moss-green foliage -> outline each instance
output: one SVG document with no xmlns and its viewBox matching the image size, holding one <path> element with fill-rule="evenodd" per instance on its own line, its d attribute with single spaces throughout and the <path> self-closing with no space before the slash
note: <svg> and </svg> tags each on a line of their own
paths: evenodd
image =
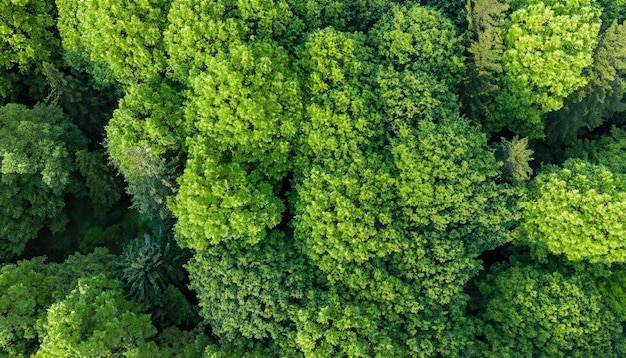
<svg viewBox="0 0 626 358">
<path fill-rule="evenodd" d="M 79 278 L 105 273 L 112 273 L 115 269 L 115 256 L 110 254 L 105 249 L 99 249 L 88 255 L 76 254 L 67 258 L 63 263 L 45 263 L 45 257 L 40 257 L 5 265 L 0 268 L 0 328 L 0 354 L 4 353 L 10 356 L 27 356 L 35 351 L 39 343 L 39 338 L 43 338 L 47 332 L 37 323 L 45 319 L 47 307 L 55 302 L 62 299 L 74 289 Z"/>
<path fill-rule="evenodd" d="M 107 165 L 106 158 L 102 152 L 91 152 L 84 150 L 75 152 L 76 160 L 76 167 L 84 179 L 87 195 L 93 204 L 95 215 L 101 217 L 116 203 L 121 199 L 121 186 L 119 181 L 115 176 L 111 167 Z"/>
<path fill-rule="evenodd" d="M 622 0 L 597 0 L 598 4 L 602 7 L 603 11 L 601 16 L 603 29 L 608 27 L 615 21 L 621 22 L 626 20 L 626 1 Z"/>
<path fill-rule="evenodd" d="M 475 352 L 477 357 L 588 357 L 592 356 L 619 357 L 625 354 L 626 344 L 618 318 L 604 305 L 602 296 L 591 279 L 583 274 L 561 272 L 553 268 L 536 265 L 525 265 L 519 264 L 501 264 L 477 284 L 484 300 L 479 315 L 482 322 L 480 333 L 483 337 Z"/>
<path fill-rule="evenodd" d="M 446 86 L 446 90 L 454 92 L 464 73 L 464 67 L 462 56 L 461 40 L 454 25 L 439 12 L 420 6 L 392 6 L 391 10 L 384 14 L 373 28 L 369 35 L 373 44 L 378 50 L 376 54 L 380 57 L 385 65 L 392 66 L 398 71 L 422 72 L 430 75 L 440 83 Z"/>
<path fill-rule="evenodd" d="M 59 40 L 54 34 L 55 30 L 54 8 L 50 0 L 13 0 L 11 1 L 3 1 L 0 5 L 0 47 L 2 51 L 0 55 L 0 104 L 3 104 L 6 97 L 17 97 L 23 91 L 28 93 L 28 85 L 32 96 L 41 100 L 43 93 L 43 79 L 41 74 L 43 62 L 48 61 L 58 56 L 59 46 Z"/>
<path fill-rule="evenodd" d="M 599 126 L 605 121 L 612 118 L 618 112 L 626 110 L 626 105 L 622 101 L 626 87 L 626 45 L 623 40 L 626 36 L 626 22 L 620 25 L 615 21 L 603 32 L 593 57 L 594 63 L 587 73 L 588 83 L 567 97 L 564 107 L 559 111 L 552 114 L 548 117 L 548 140 L 554 143 L 562 143 L 571 144 L 582 127 L 591 130 Z"/>
<path fill-rule="evenodd" d="M 191 288 L 195 290 L 201 303 L 201 314 L 215 333 L 226 341 L 234 341 L 239 337 L 250 339 L 250 343 L 258 343 L 272 347 L 280 352 L 279 356 L 283 356 L 295 350 L 295 329 L 292 319 L 295 311 L 299 305 L 314 289 L 312 285 L 315 275 L 310 265 L 302 255 L 301 251 L 294 247 L 292 239 L 277 231 L 271 231 L 265 240 L 255 245 L 235 242 L 222 243 L 196 253 L 186 268 L 190 271 Z"/>
<path fill-rule="evenodd" d="M 33 239 L 42 227 L 48 227 L 53 231 L 60 231 L 68 221 L 63 213 L 64 197 L 67 193 L 75 190 L 77 184 L 71 176 L 75 169 L 74 162 L 74 152 L 84 147 L 85 139 L 81 132 L 66 118 L 58 107 L 38 105 L 31 109 L 23 105 L 9 104 L 0 108 L 0 157 L 1 163 L 0 184 L 0 261 L 8 260 L 22 252 L 28 240 Z"/>
<path fill-rule="evenodd" d="M 518 203 L 530 174 L 531 151 L 525 138 L 502 142 L 499 163 L 478 123 L 492 133 L 503 128 L 539 139 L 546 114 L 590 102 L 595 115 L 574 121 L 600 123 L 620 107 L 621 25 L 611 25 L 594 53 L 601 17 L 599 4 L 591 0 L 470 1 L 467 6 L 468 42 L 441 10 L 462 19 L 461 2 L 358 0 L 105 0 L 57 0 L 65 63 L 43 65 L 49 91 L 47 103 L 60 105 L 89 135 L 91 147 L 69 152 L 68 175 L 77 185 L 67 187 L 72 229 L 82 234 L 61 238 L 42 230 L 39 239 L 52 238 L 44 249 L 77 247 L 85 252 L 100 244 L 123 250 L 118 274 L 123 284 L 85 269 L 77 262 L 61 292 L 19 309 L 6 305 L 21 315 L 6 325 L 19 332 L 1 346 L 26 355 L 39 350 L 38 356 L 196 356 L 444 357 L 512 355 L 620 355 L 621 278 L 604 267 L 602 274 L 573 274 L 532 265 L 494 266 L 492 272 L 477 279 L 472 305 L 479 317 L 468 314 L 467 283 L 478 274 L 485 252 L 510 241 L 519 217 Z M 564 169 L 550 168 L 533 181 L 517 237 L 545 257 L 550 253 L 616 264 L 621 254 L 619 221 L 602 218 L 602 209 L 611 217 L 623 211 L 621 177 L 593 164 L 567 162 Z M 124 177 L 135 212 L 120 210 L 120 205 L 127 205 L 99 152 L 101 123 L 111 117 L 104 142 L 112 163 Z M 171 237 L 194 255 L 185 267 L 199 303 L 193 308 L 183 295 L 180 254 Z M 37 260 L 28 268 L 43 285 L 60 280 L 51 270 L 65 271 Z M 582 145 L 589 159 L 604 156 L 606 142 Z M 28 296 L 16 275 L 6 289 L 20 298 Z M 211 337 L 186 329 L 198 323 L 197 308 Z M 107 225 L 124 212 L 133 225 Z M 597 251 L 606 229 L 612 234 L 605 251 Z M 459 113 L 459 95 L 464 96 L 467 118 Z M 598 278 L 606 299 L 601 299 L 591 277 Z M 1 164 L 18 168 L 15 153 Z M 571 236 L 565 248 L 557 245 L 562 234 Z M 112 116 L 106 105 L 122 98 Z M 121 246 L 128 236 L 136 237 L 145 231 L 147 235 Z M 91 200 L 102 218 L 92 218 Z M 152 313 L 153 327 L 139 306 Z M 464 64 L 464 44 L 472 58 Z M 611 161 L 618 164 L 617 143 Z"/>
<path fill-rule="evenodd" d="M 626 233 L 620 219 L 626 209 L 626 179 L 623 174 L 613 174 L 604 166 L 591 164 L 580 160 L 570 159 L 564 163 L 562 168 L 554 166 L 547 168 L 532 181 L 527 200 L 521 204 L 523 208 L 521 223 L 515 232 L 519 240 L 536 248 L 539 257 L 543 257 L 548 253 L 563 254 L 570 260 L 588 260 L 592 262 L 624 262 L 626 258 L 626 248 L 624 240 Z"/>
<path fill-rule="evenodd" d="M 151 324 L 150 316 L 146 314 L 141 314 L 137 305 L 124 299 L 120 283 L 110 279 L 102 274 L 90 278 L 83 278 L 78 280 L 76 287 L 66 297 L 50 306 L 47 310 L 47 314 L 41 326 L 42 330 L 41 345 L 33 357 L 59 357 L 112 356 L 122 354 L 127 357 L 137 357 L 154 356 L 159 350 L 153 342 L 146 342 L 158 332 Z"/>
<path fill-rule="evenodd" d="M 183 123 L 181 105 L 183 98 L 176 88 L 165 83 L 130 85 L 106 128 L 107 136 L 106 145 L 113 163 L 123 175 L 128 184 L 127 190 L 133 201 L 133 205 L 147 221 L 164 220 L 172 216 L 166 205 L 166 200 L 174 191 L 176 184 L 172 174 L 174 166 L 178 164 L 177 158 L 181 155 L 183 144 L 189 132 L 190 125 Z"/>
</svg>

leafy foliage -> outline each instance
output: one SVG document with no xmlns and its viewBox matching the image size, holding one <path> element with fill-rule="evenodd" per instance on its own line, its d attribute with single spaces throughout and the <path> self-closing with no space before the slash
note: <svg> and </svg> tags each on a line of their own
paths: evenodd
<svg viewBox="0 0 626 358">
<path fill-rule="evenodd" d="M 173 243 L 163 239 L 153 241 L 148 233 L 144 233 L 144 238 L 133 240 L 125 245 L 120 260 L 121 279 L 128 288 L 129 296 L 147 308 L 154 308 L 164 305 L 163 298 L 165 290 L 168 289 L 170 283 L 179 282 L 184 278 L 180 269 L 184 255 Z"/>
<path fill-rule="evenodd" d="M 615 316 L 604 306 L 599 292 L 584 276 L 573 274 L 565 274 L 555 270 L 538 266 L 514 265 L 500 265 L 478 284 L 480 291 L 484 297 L 484 306 L 480 316 L 484 323 L 481 333 L 484 337 L 485 343 L 480 345 L 477 356 L 487 357 L 516 357 L 523 356 L 578 357 L 595 356 L 618 357 L 623 355 L 626 348 L 621 326 Z"/>
<path fill-rule="evenodd" d="M 508 3 L 495 0 L 471 0 L 467 2 L 466 13 L 470 43 L 467 49 L 470 57 L 464 97 L 467 101 L 468 111 L 472 118 L 478 119 L 484 123 L 485 119 L 492 116 L 492 112 L 495 107 L 494 101 L 497 93 L 501 90 L 499 78 L 503 73 L 503 68 L 501 60 L 505 48 L 503 35 L 507 11 L 509 7 Z"/>
<path fill-rule="evenodd" d="M 59 15 L 58 29 L 62 39 L 65 60 L 71 67 L 90 72 L 102 85 L 118 82 L 127 85 L 141 83 L 161 74 L 165 69 L 165 56 L 161 30 L 165 25 L 169 1 L 152 0 L 139 2 L 124 0 L 89 1 L 59 0 L 56 2 Z"/>
<path fill-rule="evenodd" d="M 574 91 L 587 83 L 588 79 L 582 75 L 582 71 L 593 63 L 592 53 L 597 43 L 597 37 L 600 27 L 600 10 L 591 0 L 579 1 L 544 1 L 533 0 L 529 1 L 518 1 L 506 24 L 504 37 L 505 49 L 502 55 L 502 63 L 504 74 L 501 78 L 501 90 L 495 98 L 495 109 L 487 123 L 487 129 L 492 132 L 497 131 L 507 125 L 514 133 L 540 139 L 543 135 L 544 125 L 542 115 L 562 108 L 564 99 Z"/>
<path fill-rule="evenodd" d="M 67 221 L 63 214 L 64 202 L 64 195 L 73 190 L 73 181 L 71 174 L 75 170 L 73 153 L 85 146 L 85 140 L 82 134 L 63 114 L 58 107 L 38 105 L 31 109 L 23 105 L 9 104 L 0 108 L 0 158 L 1 162 L 0 185 L 0 261 L 8 260 L 21 253 L 27 241 L 35 237 L 40 229 L 47 226 L 53 231 L 58 231 L 63 228 Z"/>
<path fill-rule="evenodd" d="M 56 301 L 64 298 L 76 285 L 78 278 L 113 272 L 115 268 L 115 256 L 104 249 L 96 249 L 93 253 L 86 255 L 75 254 L 69 257 L 62 263 L 45 263 L 45 258 L 41 257 L 20 261 L 16 264 L 6 264 L 0 268 L 0 325 L 0 354 L 7 354 L 11 356 L 27 356 L 35 351 L 38 345 L 38 338 L 42 338 L 45 333 L 38 324 L 41 319 L 45 319 L 47 308 Z"/>
<path fill-rule="evenodd" d="M 593 65 L 588 72 L 588 83 L 573 93 L 566 99 L 564 108 L 549 116 L 548 139 L 553 142 L 560 142 L 571 143 L 580 129 L 585 128 L 591 130 L 599 126 L 608 119 L 612 118 L 615 113 L 626 110 L 626 104 L 622 102 L 626 85 L 626 46 L 622 40 L 626 35 L 626 23 L 619 24 L 615 22 L 603 33 L 595 52 Z"/>
<path fill-rule="evenodd" d="M 139 313 L 137 306 L 123 298 L 123 292 L 119 283 L 101 274 L 90 278 L 79 279 L 75 289 L 70 292 L 65 298 L 49 307 L 45 321 L 42 326 L 44 333 L 39 350 L 32 357 L 64 357 L 109 356 L 123 354 L 128 357 L 154 356 L 158 349 L 155 344 L 146 342 L 158 332 L 152 325 L 149 315 Z"/>
<path fill-rule="evenodd" d="M 529 180 L 533 172 L 531 167 L 529 166 L 529 162 L 533 160 L 532 155 L 534 150 L 528 149 L 528 138 L 519 139 L 516 135 L 510 142 L 503 138 L 498 146 L 498 150 L 496 154 L 497 158 L 503 161 L 500 171 L 502 176 L 507 179 L 511 179 L 517 181 Z"/>
<path fill-rule="evenodd" d="M 605 167 L 574 159 L 565 161 L 562 168 L 554 166 L 548 168 L 536 177 L 531 186 L 527 200 L 521 204 L 523 208 L 522 219 L 515 233 L 520 241 L 531 245 L 536 248 L 538 256 L 543 257 L 548 253 L 563 254 L 570 260 L 588 260 L 592 262 L 622 262 L 626 260 L 626 249 L 623 238 L 626 234 L 619 218 L 626 209 L 626 178 L 622 175 L 612 173 Z"/>
<path fill-rule="evenodd" d="M 85 180 L 85 184 L 88 196 L 92 202 L 97 216 L 101 216 L 121 199 L 120 184 L 110 166 L 107 165 L 104 153 L 100 152 L 91 152 L 82 150 L 75 153 L 76 159 L 76 165 L 78 170 Z"/>
<path fill-rule="evenodd" d="M 609 134 L 594 140 L 579 140 L 571 147 L 565 150 L 566 156 L 570 158 L 579 158 L 594 164 L 605 165 L 612 173 L 619 174 L 626 174 L 626 161 L 623 160 L 626 153 L 626 130 L 613 126 Z"/>
<path fill-rule="evenodd" d="M 0 101 L 7 97 L 17 97 L 20 93 L 23 82 L 34 87 L 30 90 L 37 97 L 42 95 L 43 83 L 41 76 L 42 65 L 43 61 L 50 61 L 58 51 L 59 41 L 55 36 L 53 6 L 50 1 L 42 0 L 24 0 L 20 1 L 3 1 L 0 5 L 0 47 L 3 51 L 0 55 Z"/>
</svg>

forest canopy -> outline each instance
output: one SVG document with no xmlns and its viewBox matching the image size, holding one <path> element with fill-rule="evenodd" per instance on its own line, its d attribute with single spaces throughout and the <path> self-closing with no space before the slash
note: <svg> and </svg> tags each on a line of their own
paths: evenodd
<svg viewBox="0 0 626 358">
<path fill-rule="evenodd" d="M 622 0 L 393 0 L 10 0 L 0 6 L 0 357 L 620 357 L 626 355 L 626 231 L 622 220 L 626 207 L 626 2 Z"/>
</svg>

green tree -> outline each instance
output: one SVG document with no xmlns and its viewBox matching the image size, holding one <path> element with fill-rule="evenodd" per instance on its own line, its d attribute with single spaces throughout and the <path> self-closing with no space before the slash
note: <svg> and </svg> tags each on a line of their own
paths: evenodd
<svg viewBox="0 0 626 358">
<path fill-rule="evenodd" d="M 20 254 L 23 250 L 27 241 L 35 237 L 40 229 L 47 227 L 54 231 L 62 230 L 67 221 L 63 213 L 65 194 L 74 190 L 76 183 L 72 177 L 74 170 L 74 153 L 85 146 L 85 139 L 81 132 L 66 118 L 58 107 L 38 105 L 31 109 L 23 105 L 9 104 L 0 108 L 0 157 L 1 161 L 0 186 L 0 261 L 8 260 Z"/>
<path fill-rule="evenodd" d="M 150 316 L 146 314 L 141 314 L 137 305 L 124 299 L 120 283 L 102 275 L 79 279 L 75 288 L 63 299 L 53 304 L 48 308 L 46 317 L 41 328 L 41 345 L 33 357 L 82 357 L 86 356 L 99 357 L 117 356 L 136 357 L 154 356 L 159 351 L 154 342 L 148 342 L 158 331 L 152 326 Z"/>
<path fill-rule="evenodd" d="M 496 0 L 469 0 L 466 7 L 466 14 L 468 25 L 468 35 L 470 42 L 467 49 L 469 56 L 468 74 L 463 93 L 463 97 L 466 102 L 467 111 L 471 118 L 478 120 L 484 123 L 485 119 L 491 117 L 495 106 L 494 102 L 496 95 L 500 89 L 500 77 L 504 73 L 501 59 L 505 48 L 503 34 L 507 12 L 509 5 Z"/>
<path fill-rule="evenodd" d="M 309 38 L 303 58 L 309 77 L 304 87 L 311 102 L 306 108 L 302 142 L 299 148 L 295 226 L 295 237 L 313 264 L 326 275 L 328 282 L 299 311 L 295 319 L 298 330 L 297 341 L 306 355 L 371 356 L 458 356 L 472 344 L 472 324 L 464 312 L 466 298 L 461 289 L 476 272 L 479 263 L 471 258 L 481 252 L 509 239 L 505 229 L 515 215 L 505 201 L 508 194 L 494 184 L 497 164 L 483 134 L 458 115 L 458 102 L 448 84 L 459 80 L 438 77 L 427 68 L 402 60 L 406 56 L 416 56 L 412 44 L 378 52 L 376 48 L 385 48 L 386 28 L 396 37 L 409 39 L 448 28 L 449 22 L 432 10 L 398 8 L 391 11 L 388 21 L 403 13 L 411 14 L 399 29 L 382 24 L 370 32 L 374 48 L 366 46 L 366 40 L 361 34 L 348 34 L 329 29 L 318 31 Z M 454 58 L 437 60 L 424 51 L 420 55 L 438 65 L 455 65 Z M 431 53 L 444 51 L 435 47 Z M 454 55 L 458 48 L 448 49 Z"/>
<path fill-rule="evenodd" d="M 529 166 L 529 162 L 533 160 L 532 156 L 533 150 L 528 148 L 528 138 L 519 139 L 516 135 L 510 142 L 503 138 L 497 148 L 496 157 L 503 162 L 500 171 L 503 178 L 515 181 L 520 181 L 529 180 L 533 172 L 531 167 Z"/>
<path fill-rule="evenodd" d="M 534 265 L 502 264 L 493 268 L 489 274 L 477 283 L 483 299 L 478 317 L 483 321 L 480 333 L 484 337 L 478 348 L 476 356 L 483 357 L 588 357 L 592 356 L 619 357 L 625 354 L 626 344 L 619 321 L 604 305 L 600 293 L 589 278 L 579 274 L 566 274 L 552 268 Z"/>
<path fill-rule="evenodd" d="M 439 12 L 422 6 L 399 6 L 395 5 L 380 18 L 369 34 L 369 38 L 378 49 L 378 54 L 386 65 L 392 65 L 399 72 L 406 70 L 423 72 L 430 75 L 439 82 L 447 86 L 448 91 L 455 92 L 464 74 L 464 66 L 462 54 L 461 40 L 454 25 Z"/>
<path fill-rule="evenodd" d="M 0 269 L 0 325 L 0 355 L 6 354 L 11 357 L 28 356 L 36 351 L 39 341 L 42 336 L 38 322 L 45 318 L 47 308 L 55 302 L 62 299 L 74 289 L 79 278 L 88 277 L 102 273 L 113 273 L 115 269 L 115 256 L 111 254 L 105 249 L 97 249 L 92 253 L 88 255 L 75 254 L 69 257 L 62 263 L 45 263 L 45 257 L 37 257 L 30 260 L 20 261 L 16 264 L 5 264 Z"/>
<path fill-rule="evenodd" d="M 544 134 L 543 114 L 561 109 L 565 98 L 575 90 L 585 85 L 588 81 L 582 72 L 594 62 L 592 57 L 600 27 L 600 10 L 592 0 L 577 1 L 532 0 L 514 2 L 513 7 L 514 11 L 507 20 L 504 37 L 505 49 L 502 55 L 502 63 L 504 74 L 500 79 L 502 89 L 495 98 L 493 116 L 487 119 L 486 126 L 487 130 L 494 132 L 506 126 L 515 133 L 533 138 L 542 138 Z"/>
<path fill-rule="evenodd" d="M 102 85 L 117 82 L 125 85 L 141 83 L 164 74 L 166 58 L 162 36 L 162 30 L 166 24 L 170 0 L 155 0 L 138 2 L 125 0 L 87 1 L 67 0 L 56 0 L 59 17 L 57 26 L 62 40 L 65 61 L 73 68 L 90 72 Z"/>
<path fill-rule="evenodd" d="M 122 98 L 110 121 L 106 127 L 107 136 L 105 145 L 114 164 L 123 175 L 128 184 L 127 191 L 131 196 L 134 206 L 148 222 L 164 221 L 172 216 L 166 205 L 167 197 L 173 194 L 176 187 L 175 176 L 175 168 L 179 163 L 179 158 L 185 154 L 185 138 L 191 134 L 191 124 L 183 121 L 182 95 L 178 93 L 179 89 L 164 82 L 158 83 L 152 82 L 128 87 L 126 95 Z"/>
<path fill-rule="evenodd" d="M 121 188 L 120 183 L 115 176 L 111 167 L 107 163 L 103 152 L 92 152 L 84 150 L 80 150 L 75 153 L 76 159 L 76 166 L 79 172 L 85 180 L 85 188 L 88 196 L 93 203 L 95 215 L 101 217 L 116 203 L 121 199 Z"/>
<path fill-rule="evenodd" d="M 560 167 L 552 166 L 547 168 L 535 178 L 531 184 L 527 198 L 521 205 L 523 209 L 521 221 L 516 233 L 518 240 L 533 247 L 539 257 L 544 257 L 549 253 L 565 255 L 569 260 L 588 260 L 592 262 L 626 262 L 626 244 L 623 240 L 626 236 L 626 232 L 620 220 L 626 209 L 626 177 L 622 174 L 613 174 L 604 166 L 591 164 L 577 159 L 569 159 Z"/>
<path fill-rule="evenodd" d="M 626 151 L 626 130 L 613 126 L 609 133 L 596 139 L 591 139 L 579 140 L 572 146 L 566 149 L 565 154 L 567 158 L 579 158 L 594 164 L 602 165 L 608 168 L 613 174 L 626 174 L 626 162 L 622 154 Z"/>
<path fill-rule="evenodd" d="M 189 156 L 183 175 L 179 178 L 180 190 L 171 208 L 178 218 L 177 230 L 181 245 L 200 250 L 208 245 L 235 239 L 254 244 L 264 239 L 266 232 L 281 223 L 286 204 L 277 196 L 282 180 L 290 169 L 291 140 L 296 134 L 301 108 L 297 81 L 288 66 L 286 52 L 265 42 L 239 47 L 226 54 L 215 57 L 208 72 L 193 81 L 193 93 L 184 115 L 195 124 L 197 134 L 188 140 Z"/>
<path fill-rule="evenodd" d="M 294 15 L 285 0 L 262 0 L 240 1 L 230 0 L 217 2 L 213 1 L 173 0 L 168 16 L 169 24 L 164 33 L 165 45 L 169 56 L 168 64 L 174 78 L 184 84 L 206 70 L 210 70 L 211 58 L 219 54 L 242 45 L 247 41 L 275 41 L 286 48 L 291 49 L 297 41 L 296 39 L 303 36 L 301 20 Z"/>
<path fill-rule="evenodd" d="M 42 97 L 44 80 L 41 76 L 43 61 L 50 61 L 59 50 L 59 42 L 55 35 L 54 7 L 51 1 L 43 0 L 13 0 L 0 3 L 0 47 L 2 51 L 0 55 L 0 104 L 3 104 L 6 97 L 16 97 L 21 91 L 28 92 L 22 85 L 32 86 L 31 94 L 38 98 Z"/>
</svg>

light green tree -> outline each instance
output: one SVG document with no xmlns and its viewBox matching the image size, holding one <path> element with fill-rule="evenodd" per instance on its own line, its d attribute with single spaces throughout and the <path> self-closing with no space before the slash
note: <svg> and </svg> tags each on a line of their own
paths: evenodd
<svg viewBox="0 0 626 358">
<path fill-rule="evenodd" d="M 136 2 L 127 0 L 86 1 L 68 0 L 57 0 L 56 4 L 59 16 L 57 25 L 62 42 L 65 60 L 71 67 L 90 72 L 102 85 L 119 82 L 124 85 L 136 84 L 164 74 L 166 58 L 162 36 L 162 30 L 166 24 L 170 0 L 153 0 Z"/>
<path fill-rule="evenodd" d="M 0 289 L 2 293 L 0 297 L 0 355 L 7 355 L 13 357 L 28 356 L 36 351 L 41 337 L 40 326 L 38 322 L 45 318 L 47 308 L 55 302 L 62 299 L 74 289 L 79 278 L 105 273 L 112 274 L 115 270 L 116 257 L 104 249 L 97 249 L 92 253 L 88 255 L 75 254 L 70 256 L 62 263 L 46 263 L 44 257 L 38 257 L 28 260 L 20 261 L 16 264 L 5 264 L 0 269 Z"/>
<path fill-rule="evenodd" d="M 41 73 L 43 62 L 51 60 L 59 50 L 59 41 L 55 35 L 53 9 L 52 1 L 42 0 L 11 0 L 0 3 L 0 47 L 2 51 L 0 55 L 0 104 L 3 104 L 6 97 L 18 95 L 20 91 L 28 93 L 26 86 L 32 86 L 31 93 L 37 97 L 42 98 L 44 82 Z"/>
<path fill-rule="evenodd" d="M 551 166 L 538 175 L 531 184 L 527 199 L 521 204 L 523 208 L 521 222 L 515 233 L 519 241 L 533 247 L 539 257 L 545 257 L 548 253 L 565 255 L 569 260 L 588 260 L 592 262 L 604 262 L 609 263 L 626 261 L 626 230 L 620 220 L 626 208 L 626 177 L 622 174 L 613 174 L 604 166 L 591 164 L 577 159 L 569 159 L 561 167 Z"/>
<path fill-rule="evenodd" d="M 601 11 L 592 0 L 579 1 L 575 0 L 562 1 L 552 0 L 513 1 L 513 12 L 508 19 L 505 28 L 504 42 L 506 48 L 502 55 L 503 75 L 500 79 L 502 89 L 497 95 L 494 102 L 495 108 L 491 117 L 487 118 L 486 129 L 494 133 L 506 125 L 514 133 L 532 138 L 542 138 L 544 134 L 543 115 L 563 108 L 563 100 L 575 90 L 585 85 L 589 81 L 582 72 L 593 63 L 592 55 L 598 40 Z"/>
<path fill-rule="evenodd" d="M 568 96 L 562 109 L 548 116 L 547 128 L 548 140 L 553 143 L 560 143 L 571 144 L 581 128 L 593 130 L 615 115 L 615 114 L 626 110 L 626 105 L 623 101 L 624 93 L 626 89 L 626 46 L 622 40 L 626 35 L 626 23 L 619 24 L 614 21 L 604 32 L 601 36 L 593 57 L 593 64 L 587 72 L 588 83 Z"/>
<path fill-rule="evenodd" d="M 154 356 L 158 355 L 158 349 L 154 343 L 147 341 L 157 333 L 156 327 L 152 326 L 150 316 L 146 314 L 141 314 L 137 305 L 124 299 L 120 283 L 110 279 L 101 274 L 90 278 L 82 278 L 78 280 L 76 287 L 66 297 L 50 306 L 40 330 L 41 338 L 40 348 L 32 357 L 110 357 L 115 356 L 136 357 Z"/>
</svg>

